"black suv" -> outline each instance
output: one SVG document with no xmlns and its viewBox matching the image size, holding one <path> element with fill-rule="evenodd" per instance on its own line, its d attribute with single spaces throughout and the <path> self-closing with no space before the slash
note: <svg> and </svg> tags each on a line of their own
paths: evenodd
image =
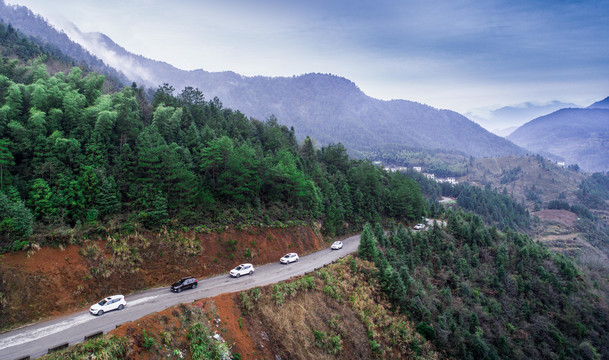
<svg viewBox="0 0 609 360">
<path fill-rule="evenodd" d="M 172 285 L 171 286 L 171 291 L 180 293 L 182 290 L 190 288 L 194 289 L 197 287 L 198 283 L 197 279 L 193 277 L 184 277 L 177 282 Z"/>
</svg>

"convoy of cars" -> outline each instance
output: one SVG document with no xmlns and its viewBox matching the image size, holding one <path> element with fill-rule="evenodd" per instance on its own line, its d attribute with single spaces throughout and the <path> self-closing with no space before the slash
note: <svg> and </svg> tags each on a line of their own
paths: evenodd
<svg viewBox="0 0 609 360">
<path fill-rule="evenodd" d="M 123 295 L 114 295 L 105 298 L 90 307 L 90 312 L 91 314 L 100 316 L 109 311 L 116 310 L 123 310 L 127 303 Z M 182 278 L 170 286 L 170 291 L 179 293 L 186 289 L 195 289 L 198 285 L 198 281 L 195 277 L 189 276 Z M 230 271 L 230 276 L 238 278 L 242 275 L 252 275 L 255 271 L 254 266 L 250 263 L 245 263 L 239 265 Z M 297 253 L 288 253 L 280 258 L 280 263 L 287 264 L 300 261 Z M 342 249 L 343 245 L 342 241 L 334 241 L 330 248 L 332 250 Z M 415 229 L 420 225 L 425 226 L 422 224 L 416 224 Z"/>
<path fill-rule="evenodd" d="M 109 311 L 116 310 L 122 310 L 127 304 L 125 299 L 123 295 L 115 295 L 113 296 L 107 297 L 95 304 L 90 307 L 90 313 L 94 315 L 100 316 Z"/>
</svg>

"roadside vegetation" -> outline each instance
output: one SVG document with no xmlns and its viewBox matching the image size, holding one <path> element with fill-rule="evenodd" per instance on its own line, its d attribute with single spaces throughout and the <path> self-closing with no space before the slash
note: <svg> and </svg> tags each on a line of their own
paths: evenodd
<svg viewBox="0 0 609 360">
<path fill-rule="evenodd" d="M 290 282 L 285 282 L 262 288 L 255 288 L 239 294 L 240 301 L 247 324 L 253 328 L 262 328 L 267 333 L 275 354 L 283 358 L 304 359 L 316 358 L 325 359 L 436 359 L 437 355 L 432 346 L 416 331 L 415 326 L 407 317 L 394 311 L 394 307 L 386 300 L 382 298 L 381 287 L 375 276 L 376 271 L 372 263 L 349 256 L 310 274 Z"/>
<path fill-rule="evenodd" d="M 42 357 L 43 360 L 57 360 L 61 359 L 74 360 L 103 359 L 171 359 L 220 360 L 241 359 L 240 355 L 231 353 L 229 345 L 218 332 L 218 328 L 214 324 L 215 314 L 199 307 L 190 305 L 179 305 L 172 308 L 171 317 L 164 315 L 157 318 L 147 318 L 143 324 L 132 324 L 126 325 L 126 333 L 105 335 Z"/>
</svg>

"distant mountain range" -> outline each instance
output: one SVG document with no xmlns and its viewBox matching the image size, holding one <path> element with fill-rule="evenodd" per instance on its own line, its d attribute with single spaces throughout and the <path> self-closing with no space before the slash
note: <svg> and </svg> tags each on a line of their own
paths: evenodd
<svg viewBox="0 0 609 360">
<path fill-rule="evenodd" d="M 580 106 L 570 103 L 566 103 L 558 101 L 553 101 L 546 103 L 539 103 L 527 102 L 505 106 L 495 109 L 491 109 L 483 108 L 475 109 L 465 114 L 469 118 L 475 121 L 499 136 L 507 136 L 518 127 L 530 120 L 550 113 L 563 108 L 579 108 Z"/>
<path fill-rule="evenodd" d="M 594 103 L 587 108 L 592 109 L 609 109 L 609 97 L 606 98 L 600 101 Z"/>
<path fill-rule="evenodd" d="M 578 109 L 568 108 L 559 110 L 550 114 L 532 120 L 525 124 L 509 135 L 508 139 L 521 146 L 532 151 L 544 154 L 550 153 L 563 158 L 567 164 L 577 164 L 586 171 L 609 171 L 609 97 L 586 108 Z"/>
<path fill-rule="evenodd" d="M 453 111 L 436 109 L 426 105 L 404 100 L 383 101 L 366 96 L 352 81 L 331 74 L 308 74 L 290 77 L 247 77 L 231 72 L 183 71 L 163 62 L 151 60 L 128 52 L 101 33 L 82 33 L 76 28 L 65 29 L 72 39 L 82 44 L 92 55 L 75 45 L 63 32 L 59 32 L 23 6 L 7 6 L 0 0 L 0 18 L 27 34 L 53 44 L 70 55 L 103 73 L 107 73 L 105 65 L 116 68 L 127 85 L 131 80 L 154 89 L 162 83 L 168 83 L 178 89 L 188 86 L 199 88 L 208 98 L 218 97 L 225 106 L 239 110 L 249 116 L 263 120 L 275 115 L 280 123 L 294 128 L 299 139 L 310 136 L 321 145 L 342 142 L 353 155 L 361 151 L 409 148 L 454 151 L 476 156 L 496 156 L 512 154 L 522 154 L 526 152 L 509 141 L 490 133 L 469 119 Z"/>
</svg>

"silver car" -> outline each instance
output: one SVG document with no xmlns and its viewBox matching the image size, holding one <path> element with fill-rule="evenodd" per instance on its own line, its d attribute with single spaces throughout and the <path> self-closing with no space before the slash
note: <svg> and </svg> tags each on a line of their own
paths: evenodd
<svg viewBox="0 0 609 360">
<path fill-rule="evenodd" d="M 289 253 L 285 255 L 280 259 L 280 263 L 284 264 L 288 264 L 290 263 L 299 261 L 299 257 L 298 257 L 297 253 Z"/>
<path fill-rule="evenodd" d="M 414 230 L 421 230 L 425 228 L 425 224 L 420 223 L 414 226 Z"/>
<path fill-rule="evenodd" d="M 122 310 L 127 304 L 125 299 L 123 295 L 115 295 L 103 299 L 99 302 L 91 306 L 90 311 L 91 314 L 100 316 L 109 311 L 114 310 Z"/>
<path fill-rule="evenodd" d="M 251 275 L 255 272 L 253 265 L 249 263 L 245 263 L 247 264 L 242 264 L 230 271 L 230 275 L 233 277 L 239 277 L 242 275 Z"/>
</svg>

